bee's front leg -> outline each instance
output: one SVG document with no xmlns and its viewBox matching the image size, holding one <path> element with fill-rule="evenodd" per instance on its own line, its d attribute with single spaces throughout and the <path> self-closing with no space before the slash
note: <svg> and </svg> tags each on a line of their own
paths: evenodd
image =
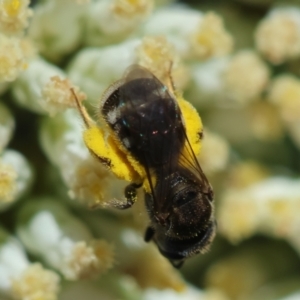
<svg viewBox="0 0 300 300">
<path fill-rule="evenodd" d="M 137 189 L 143 185 L 141 184 L 132 183 L 127 186 L 126 187 L 124 193 L 126 200 L 126 202 L 125 203 L 120 201 L 115 201 L 111 203 L 112 206 L 119 209 L 126 209 L 132 207 L 132 205 L 136 202 L 137 198 Z"/>
</svg>

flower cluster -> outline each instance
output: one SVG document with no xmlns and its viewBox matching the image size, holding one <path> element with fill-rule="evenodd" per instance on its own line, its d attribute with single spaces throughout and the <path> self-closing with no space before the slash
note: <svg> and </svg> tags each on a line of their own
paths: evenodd
<svg viewBox="0 0 300 300">
<path fill-rule="evenodd" d="M 0 299 L 32 300 L 45 299 L 110 299 L 139 300 L 166 299 L 179 300 L 298 299 L 300 291 L 298 271 L 300 250 L 299 228 L 300 194 L 300 6 L 295 2 L 278 4 L 271 0 L 245 0 L 199 3 L 196 8 L 170 0 L 45 0 L 30 4 L 28 0 L 0 0 Z M 113 209 L 111 204 L 125 201 L 124 190 L 129 181 L 145 172 L 141 165 L 135 165 L 122 152 L 108 133 L 100 112 L 101 95 L 105 95 L 113 83 L 122 78 L 126 69 L 135 63 L 148 69 L 168 88 L 176 87 L 174 94 L 182 111 L 187 134 L 201 167 L 213 186 L 218 233 L 210 252 L 187 261 L 181 273 L 173 268 L 152 243 L 145 243 L 142 236 L 150 222 L 143 202 L 142 187 L 138 192 L 137 201 L 131 209 L 124 211 Z M 93 137 L 99 137 L 88 150 L 83 134 L 86 125 L 97 131 Z M 198 111 L 202 119 L 190 117 L 182 107 L 186 106 L 189 113 L 197 115 L 193 107 L 182 99 L 182 94 Z M 108 155 L 97 159 L 95 149 L 99 149 Z M 114 165 L 102 158 L 115 157 Z"/>
</svg>

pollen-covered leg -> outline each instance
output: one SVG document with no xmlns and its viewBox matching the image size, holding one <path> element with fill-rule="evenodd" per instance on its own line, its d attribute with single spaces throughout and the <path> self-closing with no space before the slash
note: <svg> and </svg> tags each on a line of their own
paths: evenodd
<svg viewBox="0 0 300 300">
<path fill-rule="evenodd" d="M 126 200 L 126 202 L 116 201 L 112 202 L 112 206 L 119 209 L 126 209 L 132 207 L 132 205 L 136 202 L 137 198 L 137 188 L 141 187 L 143 185 L 141 184 L 132 183 L 127 186 L 126 187 L 124 193 Z"/>
</svg>

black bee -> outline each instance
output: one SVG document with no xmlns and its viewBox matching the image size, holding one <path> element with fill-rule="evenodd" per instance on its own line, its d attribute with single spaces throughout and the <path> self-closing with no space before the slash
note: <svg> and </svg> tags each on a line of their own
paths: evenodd
<svg viewBox="0 0 300 300">
<path fill-rule="evenodd" d="M 161 253 L 176 267 L 180 267 L 187 258 L 206 250 L 214 237 L 216 225 L 213 206 L 213 191 L 194 154 L 186 133 L 185 125 L 181 111 L 173 92 L 169 89 L 148 70 L 138 65 L 134 65 L 128 69 L 123 79 L 118 82 L 106 92 L 102 101 L 100 111 L 106 122 L 123 147 L 144 167 L 149 186 L 149 191 L 145 191 L 145 203 L 150 219 L 150 225 L 146 231 L 145 238 L 147 242 L 153 239 Z M 116 206 L 123 209 L 132 206 L 136 199 L 136 189 L 144 183 L 132 183 L 124 190 L 127 202 Z"/>
</svg>

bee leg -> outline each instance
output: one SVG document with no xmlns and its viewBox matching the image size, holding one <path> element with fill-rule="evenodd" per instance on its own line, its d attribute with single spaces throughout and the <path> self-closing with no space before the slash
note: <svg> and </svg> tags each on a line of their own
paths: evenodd
<svg viewBox="0 0 300 300">
<path fill-rule="evenodd" d="M 149 226 L 146 230 L 144 238 L 145 242 L 148 242 L 153 238 L 155 231 L 152 227 Z"/>
<path fill-rule="evenodd" d="M 127 186 L 126 187 L 124 193 L 126 200 L 125 204 L 124 202 L 122 202 L 116 201 L 112 203 L 113 207 L 120 209 L 126 209 L 132 207 L 132 205 L 136 202 L 137 198 L 137 194 L 136 189 L 140 187 L 141 187 L 142 184 L 141 184 L 132 183 Z"/>
</svg>

